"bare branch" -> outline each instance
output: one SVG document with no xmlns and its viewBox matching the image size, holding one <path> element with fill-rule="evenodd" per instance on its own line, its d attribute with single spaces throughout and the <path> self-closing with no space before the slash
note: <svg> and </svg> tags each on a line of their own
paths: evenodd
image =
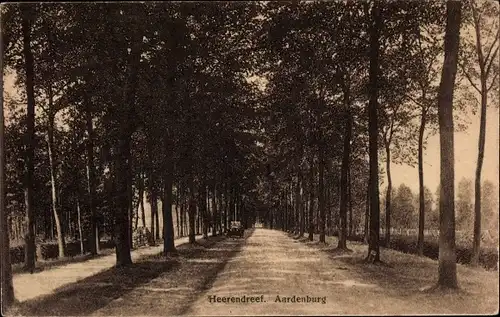
<svg viewBox="0 0 500 317">
<path fill-rule="evenodd" d="M 423 107 L 423 104 L 411 96 L 412 95 L 407 94 L 407 97 L 413 102 L 417 105 L 421 107 Z"/>
<path fill-rule="evenodd" d="M 493 42 L 491 45 L 485 58 L 485 62 L 491 61 L 490 62 L 495 59 L 494 55 L 490 60 L 490 56 L 492 51 L 494 47 L 497 42 L 500 35 L 500 28 L 498 29 Z M 498 46 L 496 50 L 495 51 L 495 52 L 498 51 Z"/>
<path fill-rule="evenodd" d="M 486 91 L 489 92 L 493 87 L 496 80 L 498 76 L 498 73 L 495 73 L 493 78 L 492 79 L 491 83 L 487 89 Z"/>
<path fill-rule="evenodd" d="M 460 67 L 461 67 L 464 74 L 470 83 L 476 90 L 479 93 L 481 93 L 481 89 L 475 84 L 470 76 L 467 71 L 466 71 L 464 66 L 463 63 L 459 63 Z"/>
<path fill-rule="evenodd" d="M 497 46 L 492 55 L 490 60 L 485 59 L 486 66 L 485 77 L 487 78 L 491 69 L 491 67 L 493 63 L 494 62 L 499 49 L 499 46 Z"/>
</svg>

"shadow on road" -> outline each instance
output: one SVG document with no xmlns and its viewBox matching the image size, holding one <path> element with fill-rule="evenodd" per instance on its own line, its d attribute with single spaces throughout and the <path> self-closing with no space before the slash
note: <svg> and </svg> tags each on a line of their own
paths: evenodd
<svg viewBox="0 0 500 317">
<path fill-rule="evenodd" d="M 189 310 L 192 305 L 203 293 L 211 288 L 216 279 L 218 274 L 224 270 L 228 262 L 238 254 L 248 238 L 254 233 L 254 228 L 245 230 L 245 234 L 243 239 L 236 239 L 228 238 L 223 242 L 217 245 L 223 246 L 228 244 L 235 244 L 235 248 L 223 248 L 219 249 L 211 248 L 207 249 L 205 255 L 209 257 L 214 257 L 221 260 L 211 267 L 204 271 L 203 279 L 196 286 L 190 296 L 184 300 L 178 310 L 173 313 L 176 315 L 185 315 Z"/>
<path fill-rule="evenodd" d="M 184 244 L 177 247 L 179 256 L 166 259 L 161 255 L 148 256 L 139 260 L 130 267 L 122 268 L 112 268 L 77 282 L 58 288 L 51 294 L 21 303 L 10 313 L 16 315 L 60 315 L 64 316 L 77 315 L 89 315 L 99 310 L 98 315 L 142 315 L 146 312 L 154 314 L 148 310 L 160 301 L 171 299 L 172 303 L 162 308 L 170 308 L 173 312 L 163 311 L 156 315 L 177 314 L 186 309 L 192 301 L 204 290 L 210 288 L 218 272 L 224 269 L 225 264 L 239 251 L 245 240 L 251 233 L 249 229 L 245 239 L 229 239 L 222 236 L 212 237 L 206 240 L 202 239 L 195 245 Z M 157 291 L 165 291 L 172 290 L 178 295 L 183 289 L 188 290 L 185 295 L 189 297 L 179 302 L 178 296 L 169 296 L 165 292 L 159 295 Z M 227 247 L 218 251 L 216 247 L 220 245 Z M 139 305 L 143 305 L 139 310 L 133 311 Z M 155 297 L 150 295 L 154 293 Z"/>
</svg>

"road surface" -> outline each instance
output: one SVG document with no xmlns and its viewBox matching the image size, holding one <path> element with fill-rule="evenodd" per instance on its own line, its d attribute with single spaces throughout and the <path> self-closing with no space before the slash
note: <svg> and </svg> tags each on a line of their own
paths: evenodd
<svg viewBox="0 0 500 317">
<path fill-rule="evenodd" d="M 498 302 L 498 295 L 495 291 L 495 272 L 471 271 L 467 268 L 459 267 L 460 274 L 471 278 L 463 283 L 466 293 L 456 295 L 438 294 L 428 294 L 418 291 L 422 286 L 436 281 L 437 263 L 429 259 L 406 255 L 387 250 L 383 255 L 386 260 L 392 256 L 394 267 L 382 267 L 361 263 L 362 253 L 331 253 L 334 247 L 309 244 L 294 239 L 280 231 L 257 228 L 246 232 L 244 240 L 219 237 L 202 240 L 200 245 L 179 245 L 179 257 L 166 260 L 160 256 L 149 256 L 136 261 L 133 267 L 119 270 L 111 269 L 54 290 L 52 294 L 27 302 L 18 314 L 29 315 L 158 316 L 187 315 L 217 315 L 221 316 L 240 315 L 376 315 L 476 313 L 493 312 Z"/>
<path fill-rule="evenodd" d="M 256 229 L 254 233 L 248 238 L 240 253 L 231 259 L 213 284 L 211 288 L 199 297 L 186 312 L 187 315 L 285 315 L 366 314 L 386 313 L 390 308 L 395 306 L 394 299 L 376 294 L 381 291 L 377 285 L 364 283 L 360 278 L 353 277 L 345 266 L 332 260 L 328 255 L 289 237 L 284 232 L 261 229 Z M 243 296 L 255 298 L 253 303 L 241 303 Z M 403 310 L 407 311 L 408 307 L 406 304 Z M 264 302 L 255 302 L 261 298 Z M 397 308 L 391 312 L 398 312 Z M 240 303 L 230 301 L 238 301 L 238 296 Z"/>
</svg>

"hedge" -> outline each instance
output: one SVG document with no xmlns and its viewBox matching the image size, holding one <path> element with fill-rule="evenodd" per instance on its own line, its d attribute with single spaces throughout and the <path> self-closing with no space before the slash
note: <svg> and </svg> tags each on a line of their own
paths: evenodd
<svg viewBox="0 0 500 317">
<path fill-rule="evenodd" d="M 37 244 L 37 248 L 36 252 L 37 260 L 46 260 L 59 258 L 58 257 L 59 254 L 57 241 L 50 241 L 48 242 L 44 242 Z M 10 256 L 12 264 L 23 263 L 25 255 L 24 248 L 24 244 L 19 246 L 13 247 L 10 248 Z M 70 241 L 66 243 L 66 256 L 73 257 L 81 254 L 80 245 L 80 241 Z M 114 248 L 114 242 L 111 240 L 103 240 L 99 242 L 100 249 L 107 249 Z M 88 252 L 89 248 L 87 239 L 84 242 L 84 251 Z"/>
<path fill-rule="evenodd" d="M 417 242 L 418 240 L 417 236 L 396 235 L 392 234 L 389 246 L 386 246 L 385 240 L 382 238 L 380 242 L 382 246 L 398 251 L 411 254 L 418 254 Z M 493 248 L 482 248 L 479 260 L 480 265 L 489 270 L 498 270 L 498 266 L 499 254 L 497 249 Z M 472 250 L 467 241 L 460 241 L 464 239 L 457 239 L 456 244 L 457 263 L 466 264 L 471 264 Z M 424 239 L 424 256 L 437 260 L 439 256 L 439 246 L 438 237 L 434 237 L 426 236 Z M 359 235 L 349 238 L 349 240 L 356 241 L 364 241 L 364 236 Z"/>
</svg>

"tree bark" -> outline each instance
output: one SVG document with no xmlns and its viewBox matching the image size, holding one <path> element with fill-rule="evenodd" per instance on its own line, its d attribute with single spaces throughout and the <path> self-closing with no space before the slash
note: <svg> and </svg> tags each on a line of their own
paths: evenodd
<svg viewBox="0 0 500 317">
<path fill-rule="evenodd" d="M 319 241 L 325 243 L 326 243 L 325 236 L 325 226 L 326 218 L 324 184 L 325 157 L 324 156 L 324 145 L 320 143 L 319 148 L 319 172 L 318 195 L 319 219 L 319 235 L 320 233 Z"/>
<path fill-rule="evenodd" d="M 90 233 L 90 239 L 89 243 L 91 256 L 94 256 L 98 254 L 99 250 L 99 240 L 97 234 L 97 223 L 96 210 L 94 202 L 95 194 L 95 178 L 94 155 L 94 137 L 91 106 L 88 100 L 87 101 L 88 97 L 85 96 L 86 109 L 85 113 L 86 117 L 87 143 L 86 141 L 87 167 L 87 192 L 88 196 L 87 198 L 90 214 L 90 220 L 91 224 Z"/>
<path fill-rule="evenodd" d="M 180 236 L 183 237 L 184 235 L 185 217 L 185 203 L 184 188 L 182 185 L 180 192 L 180 232 Z"/>
<path fill-rule="evenodd" d="M 127 159 L 130 157 L 130 137 L 125 133 L 121 133 L 122 138 L 119 138 L 115 160 L 116 169 L 115 174 L 115 238 L 116 260 L 116 267 L 127 266 L 132 264 L 131 253 L 130 255 L 131 243 L 130 234 L 129 181 L 129 175 L 128 177 L 129 168 Z"/>
<path fill-rule="evenodd" d="M 368 178 L 368 181 L 366 189 L 366 201 L 365 205 L 364 230 L 364 243 L 368 244 L 369 240 L 369 230 L 370 210 L 370 192 L 371 194 L 370 186 L 370 182 Z"/>
<path fill-rule="evenodd" d="M 155 226 L 155 219 L 156 219 L 155 215 L 158 214 L 158 196 L 155 188 L 153 187 L 152 186 L 150 196 L 151 194 L 151 225 L 150 223 L 151 229 L 151 235 L 152 235 L 154 239 L 156 239 L 155 234 L 156 231 Z"/>
<path fill-rule="evenodd" d="M 302 199 L 301 194 L 302 178 L 301 173 L 299 168 L 297 175 L 296 194 L 295 208 L 298 222 L 298 233 L 299 237 L 303 237 L 304 233 L 303 229 L 304 225 L 303 226 L 304 221 L 302 213 L 303 208 L 302 207 Z"/>
<path fill-rule="evenodd" d="M 25 258 L 24 269 L 33 272 L 35 268 L 35 257 L 36 253 L 35 236 L 35 220 L 33 196 L 34 192 L 34 157 L 35 135 L 34 127 L 35 123 L 35 107 L 34 84 L 34 64 L 31 46 L 31 30 L 34 17 L 34 13 L 28 4 L 22 5 L 22 23 L 24 64 L 26 80 L 27 110 L 26 122 L 25 145 L 25 162 L 26 166 L 24 184 L 25 201 L 26 215 L 25 219 L 27 228 L 25 239 Z"/>
<path fill-rule="evenodd" d="M 380 27 L 382 23 L 379 10 L 379 1 L 374 1 L 372 12 L 370 31 L 370 57 L 369 80 L 369 96 L 368 111 L 369 121 L 368 125 L 369 135 L 369 143 L 370 185 L 370 224 L 369 247 L 367 259 L 371 262 L 380 262 L 379 240 L 380 220 L 379 191 L 378 162 L 378 87 L 379 65 L 379 37 Z"/>
<path fill-rule="evenodd" d="M 79 200 L 77 200 L 76 205 L 77 211 L 78 229 L 80 244 L 81 254 L 83 255 L 85 251 L 84 250 L 83 235 L 82 231 L 81 218 L 81 214 Z"/>
<path fill-rule="evenodd" d="M 127 195 L 127 205 L 128 227 L 128 231 L 127 231 L 129 239 L 129 243 L 131 250 L 135 247 L 133 243 L 133 222 L 135 211 L 134 213 L 133 198 L 133 183 L 132 174 L 131 159 L 130 144 L 128 149 L 126 162 L 127 174 L 126 172 L 127 180 L 126 187 Z"/>
<path fill-rule="evenodd" d="M 224 232 L 227 232 L 228 228 L 228 222 L 227 224 L 228 219 L 229 205 L 229 199 L 228 195 L 229 195 L 228 183 L 226 181 L 225 185 L 224 204 Z"/>
<path fill-rule="evenodd" d="M 164 186 L 162 207 L 163 233 L 164 245 L 163 252 L 166 257 L 170 254 L 177 253 L 175 246 L 174 241 L 174 231 L 172 215 L 172 209 L 173 197 L 172 193 L 173 187 L 172 172 L 171 168 L 166 168 L 163 181 Z"/>
<path fill-rule="evenodd" d="M 443 288 L 457 288 L 456 256 L 455 237 L 455 213 L 454 200 L 455 196 L 454 185 L 454 137 L 453 114 L 453 93 L 457 69 L 461 12 L 461 1 L 447 1 L 447 19 L 445 33 L 445 55 L 438 97 L 438 110 L 440 137 L 440 168 L 441 172 L 440 179 L 441 188 L 439 201 L 440 205 L 439 256 L 438 285 Z"/>
<path fill-rule="evenodd" d="M 314 192 L 315 188 L 314 187 L 314 175 L 315 177 L 314 168 L 314 163 L 312 159 L 311 159 L 310 163 L 309 180 L 309 208 L 308 212 L 309 230 L 308 234 L 309 233 L 308 237 L 309 241 L 313 241 L 314 229 L 314 198 L 315 200 Z"/>
<path fill-rule="evenodd" d="M 228 190 L 230 190 L 229 203 L 229 209 L 228 213 L 229 219 L 229 225 L 231 221 L 234 221 L 234 216 L 235 202 L 235 198 L 234 187 L 232 187 Z"/>
<path fill-rule="evenodd" d="M 160 228 L 159 213 L 158 209 L 157 209 L 154 215 L 155 219 L 155 234 L 154 232 L 155 238 L 156 240 L 160 240 Z"/>
<path fill-rule="evenodd" d="M 141 172 L 139 176 L 140 177 L 139 181 L 138 192 L 139 205 L 141 212 L 142 227 L 146 227 L 145 215 L 144 198 L 144 175 L 141 169 Z"/>
<path fill-rule="evenodd" d="M 195 240 L 195 223 L 196 203 L 196 199 L 194 182 L 192 178 L 191 177 L 190 175 L 189 186 L 190 195 L 189 200 L 189 211 L 188 209 L 189 215 L 189 243 L 193 245 L 196 241 Z"/>
<path fill-rule="evenodd" d="M 180 237 L 180 218 L 179 211 L 180 195 L 179 193 L 180 189 L 180 185 L 179 183 L 177 184 L 176 193 L 175 211 L 176 215 L 176 236 L 179 237 Z"/>
<path fill-rule="evenodd" d="M 224 232 L 223 225 L 223 218 L 221 217 L 224 217 L 223 212 L 223 208 L 222 189 L 222 184 L 220 184 L 220 187 L 217 191 L 216 189 L 217 194 L 217 198 L 219 206 L 218 205 L 219 213 L 218 225 L 219 227 L 219 233 L 221 236 Z"/>
<path fill-rule="evenodd" d="M 203 182 L 200 188 L 199 203 L 199 207 L 202 223 L 202 227 L 203 237 L 204 239 L 208 239 L 208 233 L 209 225 L 208 221 L 209 217 L 208 218 L 207 201 L 207 187 L 205 183 Z"/>
<path fill-rule="evenodd" d="M 349 215 L 349 220 L 348 237 L 351 238 L 352 238 L 353 234 L 353 215 L 352 196 L 352 185 L 351 170 L 349 167 L 348 174 L 348 195 Z"/>
<path fill-rule="evenodd" d="M 212 190 L 212 198 L 213 218 L 213 222 L 212 235 L 214 238 L 217 234 L 218 228 L 217 229 L 219 222 L 219 218 L 217 206 L 217 201 L 216 196 L 218 191 L 217 188 L 216 183 L 214 183 Z"/>
<path fill-rule="evenodd" d="M 475 22 L 476 42 L 476 49 L 480 66 L 481 98 L 480 125 L 480 129 L 478 143 L 478 155 L 475 176 L 475 191 L 474 216 L 473 252 L 471 262 L 472 265 L 477 266 L 479 263 L 480 254 L 481 232 L 481 180 L 484 157 L 486 130 L 486 121 L 488 97 L 487 80 L 488 75 L 485 69 L 485 59 L 483 55 L 481 40 L 481 35 L 479 21 L 479 17 L 475 14 L 474 18 Z M 494 62 L 490 60 L 489 63 Z"/>
<path fill-rule="evenodd" d="M 306 210 L 305 201 L 301 198 L 300 205 L 300 229 L 299 236 L 302 237 L 304 236 L 305 232 L 306 214 Z M 305 190 L 303 182 L 302 173 L 301 175 L 301 197 L 305 197 Z M 306 198 L 303 199 L 306 200 Z"/>
<path fill-rule="evenodd" d="M 340 201 L 340 209 L 338 221 L 339 221 L 338 232 L 338 248 L 343 250 L 347 250 L 347 226 L 348 182 L 348 172 L 350 168 L 350 150 L 352 130 L 352 116 L 349 109 L 349 98 L 348 94 L 344 91 L 346 101 L 345 128 L 345 132 L 343 148 L 343 153 L 341 170 Z"/>
<path fill-rule="evenodd" d="M 417 245 L 418 255 L 423 257 L 424 249 L 424 238 L 425 216 L 425 200 L 424 183 L 423 160 L 423 145 L 426 120 L 427 115 L 425 109 L 422 109 L 421 120 L 419 129 L 418 148 L 418 164 L 419 186 L 419 228 Z"/>
<path fill-rule="evenodd" d="M 385 246 L 389 248 L 390 242 L 391 217 L 391 210 L 392 190 L 392 186 L 391 165 L 391 161 L 390 142 L 385 141 L 386 161 L 386 168 L 388 184 L 386 194 L 385 209 L 386 215 L 386 221 Z"/>
<path fill-rule="evenodd" d="M 6 199 L 6 166 L 5 161 L 6 154 L 4 150 L 4 137 L 5 133 L 4 122 L 4 111 L 2 106 L 0 110 L 0 223 L 1 225 L 0 230 L 1 234 L 0 239 L 1 243 L 0 250 L 0 278 L 1 298 L 4 314 L 7 310 L 15 300 L 14 294 L 12 276 L 10 253 L 9 220 L 8 214 L 5 203 Z M 2 92 L 4 87 L 3 82 L 3 75 L 0 79 L 0 87 Z M 3 69 L 3 60 L 0 58 L 0 69 Z M 0 104 L 3 104 L 3 93 L 0 97 Z"/>
<path fill-rule="evenodd" d="M 65 245 L 63 227 L 61 223 L 61 214 L 58 208 L 57 181 L 56 170 L 56 166 L 54 154 L 54 125 L 55 115 L 52 110 L 53 106 L 52 97 L 52 89 L 53 88 L 49 87 L 49 112 L 48 116 L 47 137 L 47 146 L 48 150 L 49 162 L 51 190 L 51 196 L 52 210 L 55 222 L 57 236 L 58 246 L 59 258 L 65 257 Z"/>
</svg>

